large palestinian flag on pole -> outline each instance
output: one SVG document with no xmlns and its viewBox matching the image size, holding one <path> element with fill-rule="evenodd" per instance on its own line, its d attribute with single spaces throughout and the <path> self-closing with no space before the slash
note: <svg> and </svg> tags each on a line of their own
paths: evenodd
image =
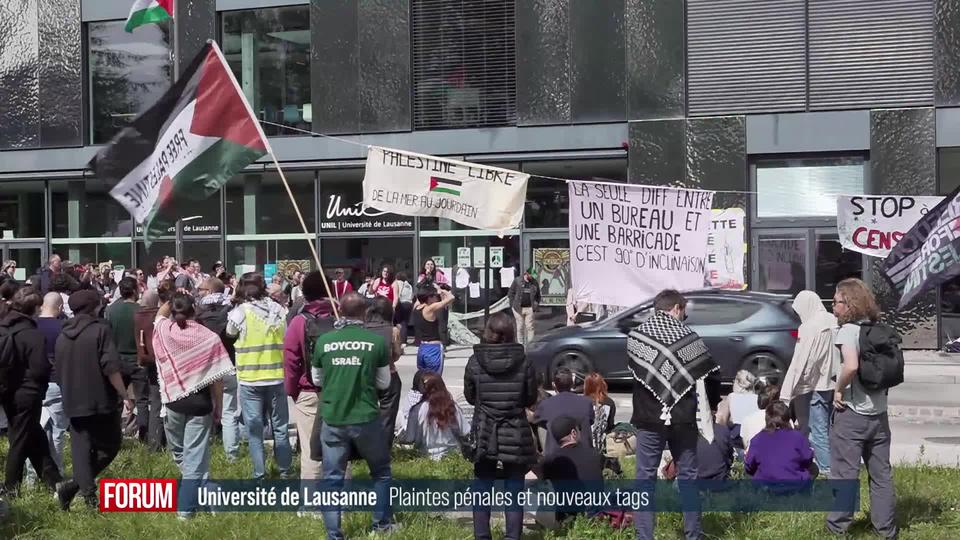
<svg viewBox="0 0 960 540">
<path fill-rule="evenodd" d="M 154 105 L 113 138 L 89 163 L 97 176 L 112 186 L 110 194 L 131 213 L 136 222 L 144 224 L 146 246 L 168 230 L 180 217 L 181 201 L 204 200 L 215 194 L 232 176 L 272 150 L 262 130 L 216 43 L 208 42 L 183 75 Z M 210 201 L 211 211 L 215 211 L 218 201 Z"/>
<path fill-rule="evenodd" d="M 125 27 L 125 32 L 131 32 L 136 28 L 146 24 L 157 23 L 172 18 L 174 7 L 174 0 L 134 0 Z"/>
</svg>

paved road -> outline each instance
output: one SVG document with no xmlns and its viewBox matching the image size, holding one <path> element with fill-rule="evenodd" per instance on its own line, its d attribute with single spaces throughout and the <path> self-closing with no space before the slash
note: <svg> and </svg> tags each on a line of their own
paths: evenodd
<svg viewBox="0 0 960 540">
<path fill-rule="evenodd" d="M 896 463 L 911 464 L 921 460 L 942 465 L 960 467 L 960 363 L 949 359 L 913 359 L 906 372 L 906 382 L 891 391 L 889 400 L 892 412 L 891 427 L 893 434 L 892 458 Z M 461 398 L 463 390 L 463 376 L 470 349 L 455 346 L 448 352 L 444 370 L 444 379 L 455 398 Z M 617 406 L 617 420 L 628 421 L 632 413 L 632 402 L 629 388 L 615 387 L 611 395 Z M 397 363 L 406 393 L 415 373 L 415 347 L 407 346 L 407 354 Z"/>
</svg>

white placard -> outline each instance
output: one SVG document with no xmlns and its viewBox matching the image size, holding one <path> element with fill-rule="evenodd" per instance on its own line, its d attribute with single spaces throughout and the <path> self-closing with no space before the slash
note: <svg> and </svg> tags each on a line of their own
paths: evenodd
<svg viewBox="0 0 960 540">
<path fill-rule="evenodd" d="M 490 259 L 489 264 L 490 268 L 503 268 L 504 252 L 504 248 L 501 246 L 497 247 L 490 247 Z"/>
<path fill-rule="evenodd" d="M 474 282 L 469 284 L 469 294 L 470 298 L 480 298 L 480 291 L 481 287 L 479 282 Z"/>
<path fill-rule="evenodd" d="M 459 289 L 467 288 L 470 282 L 470 275 L 468 270 L 462 267 L 458 269 L 455 278 L 455 287 Z"/>
<path fill-rule="evenodd" d="M 745 227 L 745 211 L 739 207 L 721 210 L 716 209 L 712 210 L 711 231 L 708 238 L 706 278 L 711 287 L 725 289 L 742 290 L 747 287 L 744 277 L 744 262 L 746 250 Z"/>
<path fill-rule="evenodd" d="M 570 181 L 569 185 L 570 201 L 570 242 L 573 283 L 577 301 L 608 305 L 630 306 L 652 298 L 663 289 L 692 290 L 702 288 L 706 269 L 707 238 L 709 234 L 713 191 L 632 185 L 615 185 Z"/>
<path fill-rule="evenodd" d="M 837 226 L 841 245 L 845 248 L 876 257 L 886 257 L 899 241 L 928 210 L 932 209 L 942 201 L 944 197 L 934 196 L 879 196 L 862 195 L 858 196 L 837 196 Z"/>
<path fill-rule="evenodd" d="M 473 260 L 474 266 L 479 268 L 486 266 L 485 247 L 473 247 Z"/>
<path fill-rule="evenodd" d="M 523 212 L 529 175 L 515 171 L 397 150 L 371 146 L 368 151 L 363 187 L 365 207 L 405 215 L 446 218 L 471 227 L 501 231 L 519 227 Z"/>
<path fill-rule="evenodd" d="M 461 268 L 469 268 L 472 266 L 471 259 L 471 253 L 469 247 L 457 247 L 457 265 Z"/>
<path fill-rule="evenodd" d="M 509 288 L 512 284 L 515 278 L 515 272 L 513 267 L 505 267 L 500 269 L 500 278 L 501 288 Z"/>
<path fill-rule="evenodd" d="M 434 261 L 436 267 L 444 267 L 446 262 L 446 261 L 444 256 L 437 255 L 430 258 Z"/>
</svg>

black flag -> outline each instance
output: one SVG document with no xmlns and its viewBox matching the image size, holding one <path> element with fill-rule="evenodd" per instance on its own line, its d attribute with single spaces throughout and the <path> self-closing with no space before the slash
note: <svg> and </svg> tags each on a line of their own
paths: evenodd
<svg viewBox="0 0 960 540">
<path fill-rule="evenodd" d="M 899 307 L 903 308 L 924 291 L 949 281 L 960 274 L 960 187 L 928 212 L 903 236 L 884 261 L 884 271 L 894 287 L 901 295 Z"/>
</svg>

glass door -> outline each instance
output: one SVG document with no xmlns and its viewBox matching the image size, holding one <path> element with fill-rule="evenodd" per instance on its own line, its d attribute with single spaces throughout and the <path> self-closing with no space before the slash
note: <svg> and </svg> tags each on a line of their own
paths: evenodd
<svg viewBox="0 0 960 540">
<path fill-rule="evenodd" d="M 12 269 L 14 279 L 22 282 L 34 275 L 46 264 L 46 247 L 44 243 L 21 243 L 10 243 L 0 244 L 0 250 L 2 250 L 3 266 L 3 271 L 8 272 Z"/>
<path fill-rule="evenodd" d="M 865 255 L 842 247 L 835 228 L 797 228 L 793 229 L 761 229 L 754 232 L 755 255 L 753 259 L 753 290 L 782 294 L 794 296 L 803 289 L 815 291 L 829 308 L 837 284 L 848 277 L 864 279 Z"/>
<path fill-rule="evenodd" d="M 572 286 L 572 276 L 570 260 L 569 233 L 557 232 L 555 233 L 527 233 L 524 238 L 524 266 L 522 270 L 533 268 L 541 293 L 541 304 L 535 316 L 535 335 L 541 335 L 547 331 L 567 325 L 566 305 L 567 292 Z"/>
</svg>

